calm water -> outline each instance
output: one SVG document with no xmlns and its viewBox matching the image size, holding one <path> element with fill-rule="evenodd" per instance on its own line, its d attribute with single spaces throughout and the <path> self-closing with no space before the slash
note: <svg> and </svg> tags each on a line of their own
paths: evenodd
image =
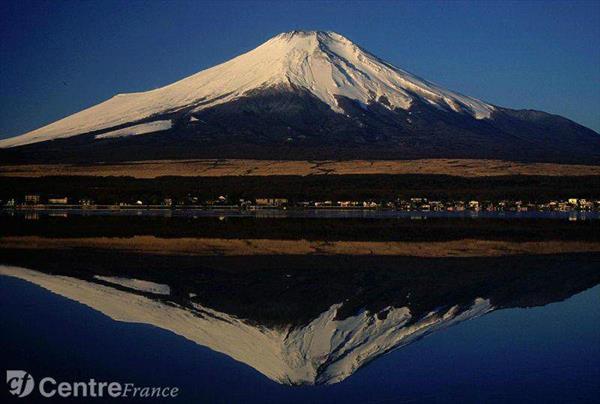
<svg viewBox="0 0 600 404">
<path fill-rule="evenodd" d="M 111 221 L 100 218 L 65 219 L 41 216 L 37 221 L 4 218 L 0 230 L 0 344 L 0 361 L 6 369 L 25 369 L 36 378 L 47 376 L 66 381 L 95 380 L 130 382 L 142 386 L 178 386 L 180 396 L 163 402 L 412 402 L 596 402 L 600 394 L 600 261 L 596 223 L 560 221 L 465 221 L 389 222 L 270 222 L 266 219 L 182 219 L 122 218 Z M 364 242 L 374 240 L 370 254 L 356 253 Z M 50 402 L 33 393 L 26 401 Z M 302 250 L 308 241 L 314 249 Z"/>
<path fill-rule="evenodd" d="M 562 302 L 531 309 L 511 309 L 492 313 L 481 318 L 454 326 L 378 359 L 343 382 L 334 385 L 291 387 L 273 382 L 248 366 L 166 331 L 151 326 L 117 322 L 89 308 L 24 281 L 0 276 L 0 318 L 4 328 L 0 338 L 3 347 L 2 362 L 8 368 L 28 369 L 33 375 L 47 374 L 66 380 L 91 378 L 130 381 L 142 384 L 179 385 L 183 393 L 178 402 L 265 402 L 547 402 L 594 402 L 600 394 L 600 290 L 598 286 Z"/>
</svg>

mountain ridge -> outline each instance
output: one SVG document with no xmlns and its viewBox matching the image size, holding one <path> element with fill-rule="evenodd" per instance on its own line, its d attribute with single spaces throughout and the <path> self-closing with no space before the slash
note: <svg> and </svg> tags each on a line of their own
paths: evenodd
<svg viewBox="0 0 600 404">
<path fill-rule="evenodd" d="M 168 158 L 230 158 L 289 159 L 293 156 L 308 159 L 334 159 L 367 158 L 371 159 L 452 158 L 495 158 L 528 161 L 600 163 L 600 135 L 565 118 L 532 110 L 513 110 L 497 106 L 447 90 L 383 61 L 339 34 L 327 31 L 292 31 L 277 35 L 251 51 L 171 84 L 151 91 L 117 95 L 102 103 L 20 136 L 0 141 L 0 157 L 9 162 L 30 161 L 103 161 L 126 160 L 133 154 L 141 160 Z"/>
</svg>

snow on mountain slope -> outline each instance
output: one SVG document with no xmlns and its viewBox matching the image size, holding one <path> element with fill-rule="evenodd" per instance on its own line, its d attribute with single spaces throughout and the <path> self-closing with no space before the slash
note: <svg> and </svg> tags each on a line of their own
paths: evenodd
<svg viewBox="0 0 600 404">
<path fill-rule="evenodd" d="M 376 101 L 389 108 L 409 109 L 416 96 L 433 106 L 448 110 L 468 114 L 478 119 L 489 118 L 495 108 L 481 101 L 446 90 L 385 62 L 362 49 L 343 36 L 333 32 L 311 31 L 293 31 L 277 35 L 251 51 L 228 61 L 161 88 L 145 92 L 117 95 L 109 100 L 26 134 L 0 141 L 0 147 L 9 147 L 68 137 L 138 121 L 155 115 L 187 108 L 197 111 L 234 100 L 250 93 L 254 90 L 280 86 L 305 89 L 330 106 L 335 112 L 344 113 L 338 104 L 337 96 L 346 97 L 365 105 Z"/>
<path fill-rule="evenodd" d="M 139 291 L 163 295 L 168 295 L 171 293 L 170 288 L 168 285 L 161 284 L 149 281 L 143 280 L 118 277 L 103 276 L 97 275 L 93 277 L 101 281 L 102 281 L 132 289 Z"/>
<path fill-rule="evenodd" d="M 145 123 L 107 132 L 95 136 L 95 139 L 101 139 L 110 138 L 139 135 L 161 131 L 167 130 L 172 127 L 172 120 L 159 120 L 154 122 Z"/>
<path fill-rule="evenodd" d="M 168 330 L 201 345 L 225 354 L 252 367 L 269 378 L 283 384 L 330 384 L 342 381 L 368 362 L 385 353 L 415 341 L 428 334 L 466 320 L 480 316 L 494 309 L 489 300 L 477 298 L 469 308 L 440 308 L 413 322 L 410 309 L 406 307 L 386 308 L 381 314 L 364 311 L 342 320 L 335 319 L 342 304 L 335 304 L 309 323 L 300 327 L 268 328 L 192 302 L 193 308 L 181 306 L 175 303 L 151 299 L 143 295 L 72 277 L 52 275 L 19 267 L 0 265 L 0 275 L 11 276 L 31 282 L 51 291 L 97 310 L 117 321 L 144 323 Z M 119 277 L 119 285 L 129 286 L 133 280 L 127 281 Z M 135 280 L 137 286 L 143 281 Z"/>
</svg>

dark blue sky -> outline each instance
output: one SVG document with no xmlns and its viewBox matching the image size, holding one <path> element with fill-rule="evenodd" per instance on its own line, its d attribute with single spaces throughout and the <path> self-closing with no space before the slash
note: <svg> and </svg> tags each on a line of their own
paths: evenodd
<svg viewBox="0 0 600 404">
<path fill-rule="evenodd" d="M 383 59 L 445 87 L 501 106 L 539 109 L 565 116 L 600 132 L 600 1 L 470 2 L 370 2 L 346 1 L 321 2 L 131 1 L 53 1 L 3 0 L 0 7 L 0 139 L 31 130 L 107 99 L 117 93 L 149 90 L 172 82 L 252 49 L 275 34 L 294 29 L 336 30 Z"/>
</svg>

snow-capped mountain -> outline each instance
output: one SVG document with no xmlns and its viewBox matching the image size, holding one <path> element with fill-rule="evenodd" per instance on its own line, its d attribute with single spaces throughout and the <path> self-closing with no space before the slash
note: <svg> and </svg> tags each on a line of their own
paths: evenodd
<svg viewBox="0 0 600 404">
<path fill-rule="evenodd" d="M 537 160 L 600 159 L 600 137 L 594 132 L 565 119 L 536 111 L 516 111 L 494 106 L 485 102 L 447 90 L 392 65 L 367 52 L 340 34 L 320 31 L 293 31 L 280 34 L 247 53 L 169 85 L 151 91 L 118 95 L 100 104 L 23 135 L 0 141 L 0 147 L 14 149 L 3 152 L 8 159 L 22 157 L 47 159 L 49 155 L 72 156 L 85 160 L 130 159 L 133 153 L 138 158 L 239 157 L 270 158 L 309 157 L 339 158 L 354 157 L 379 158 L 435 157 L 493 157 Z"/>
<path fill-rule="evenodd" d="M 184 108 L 192 108 L 190 112 L 196 112 L 240 98 L 256 90 L 280 86 L 296 87 L 308 91 L 339 113 L 344 113 L 344 109 L 338 104 L 337 96 L 343 96 L 365 105 L 384 99 L 387 108 L 409 109 L 417 95 L 432 105 L 470 114 L 478 118 L 488 118 L 495 107 L 477 100 L 444 90 L 409 73 L 392 66 L 363 50 L 341 35 L 330 32 L 301 32 L 294 31 L 278 35 L 255 49 L 220 65 L 200 72 L 170 85 L 154 90 L 140 93 L 120 94 L 102 103 L 51 124 L 18 137 L 1 141 L 2 146 L 7 147 L 66 137 L 113 127 L 122 124 L 147 118 L 153 115 Z"/>
</svg>

